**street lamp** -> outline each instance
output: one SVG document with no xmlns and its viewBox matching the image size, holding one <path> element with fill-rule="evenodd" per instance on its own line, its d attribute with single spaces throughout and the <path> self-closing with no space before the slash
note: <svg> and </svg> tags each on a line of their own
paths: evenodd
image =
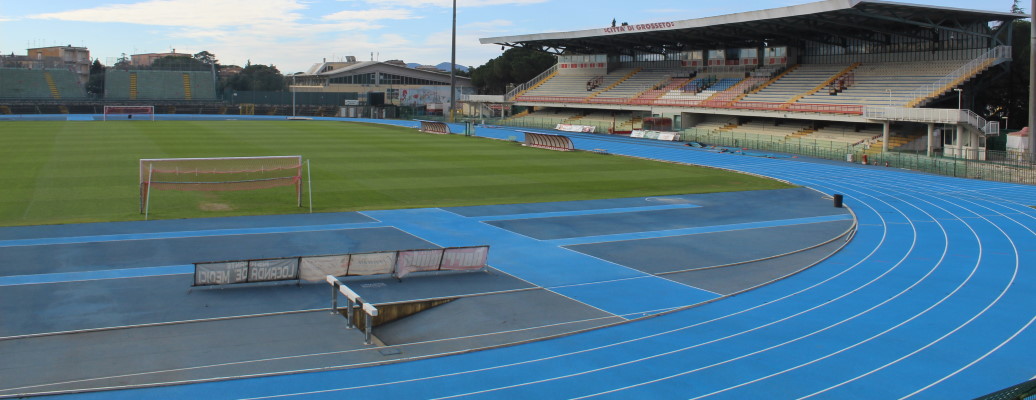
<svg viewBox="0 0 1036 400">
<path fill-rule="evenodd" d="M 296 77 L 294 74 L 292 77 L 292 116 L 295 117 L 296 115 L 296 97 L 295 93 L 296 89 Z"/>
<path fill-rule="evenodd" d="M 958 108 L 956 109 L 961 110 L 962 108 L 962 95 L 963 89 L 959 88 L 955 88 L 954 91 L 957 92 L 958 96 Z"/>
</svg>

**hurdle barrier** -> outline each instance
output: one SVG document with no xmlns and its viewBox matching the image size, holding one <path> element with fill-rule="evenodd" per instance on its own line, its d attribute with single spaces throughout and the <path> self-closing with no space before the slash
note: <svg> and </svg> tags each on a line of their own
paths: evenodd
<svg viewBox="0 0 1036 400">
<path fill-rule="evenodd" d="M 353 322 L 355 313 L 357 307 L 364 312 L 365 323 L 364 330 L 365 344 L 372 345 L 372 334 L 373 318 L 379 315 L 378 309 L 374 306 L 364 301 L 360 296 L 339 280 L 334 275 L 326 275 L 325 280 L 332 286 L 332 299 L 331 314 L 340 314 L 338 303 L 338 294 L 340 293 L 346 297 L 347 301 L 346 311 L 347 329 L 352 329 L 356 327 Z"/>
</svg>

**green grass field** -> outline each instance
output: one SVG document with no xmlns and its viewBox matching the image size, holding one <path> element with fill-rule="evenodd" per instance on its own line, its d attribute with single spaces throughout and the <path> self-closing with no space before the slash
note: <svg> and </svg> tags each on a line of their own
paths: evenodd
<svg viewBox="0 0 1036 400">
<path fill-rule="evenodd" d="M 516 143 L 471 137 L 421 134 L 412 129 L 357 123 L 301 121 L 124 121 L 116 122 L 0 122 L 0 180 L 4 181 L 0 203 L 0 226 L 140 220 L 137 168 L 139 158 L 266 156 L 275 155 L 301 155 L 312 164 L 314 212 L 521 203 L 785 188 L 783 183 L 725 171 L 582 152 L 560 152 L 523 147 Z M 159 219 L 301 213 L 309 210 L 296 208 L 293 187 L 284 187 L 254 191 L 222 192 L 153 191 L 151 201 L 151 218 Z"/>
</svg>

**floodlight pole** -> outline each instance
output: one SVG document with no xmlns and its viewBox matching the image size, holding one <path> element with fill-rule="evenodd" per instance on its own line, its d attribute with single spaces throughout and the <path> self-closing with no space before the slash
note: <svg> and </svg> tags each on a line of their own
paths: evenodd
<svg viewBox="0 0 1036 400">
<path fill-rule="evenodd" d="M 1036 124 L 1036 58 L 1033 57 L 1032 49 L 1036 48 L 1036 18 L 1032 17 L 1036 14 L 1036 0 L 1033 0 L 1030 10 L 1030 74 L 1029 79 L 1030 81 L 1028 110 L 1028 114 L 1030 162 L 1036 162 L 1036 133 L 1034 127 Z"/>
<path fill-rule="evenodd" d="M 292 91 L 292 117 L 296 116 L 296 99 L 295 95 L 296 87 L 296 77 L 294 74 L 292 77 Z"/>
<path fill-rule="evenodd" d="M 456 0 L 453 0 L 452 17 L 451 61 L 450 70 L 450 100 L 448 122 L 454 122 L 454 111 L 456 99 L 456 79 L 455 74 L 456 66 Z"/>
</svg>

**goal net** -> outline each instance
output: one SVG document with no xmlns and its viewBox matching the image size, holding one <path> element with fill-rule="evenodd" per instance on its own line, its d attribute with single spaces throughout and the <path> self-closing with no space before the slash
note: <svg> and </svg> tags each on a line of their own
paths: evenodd
<svg viewBox="0 0 1036 400">
<path fill-rule="evenodd" d="M 154 106 L 104 106 L 103 121 L 118 119 L 121 120 L 142 119 L 154 121 Z"/>
<path fill-rule="evenodd" d="M 302 156 L 270 156 L 266 157 L 183 158 L 153 159 L 140 159 L 139 164 L 140 212 L 148 215 L 151 191 L 156 190 L 200 191 L 224 191 L 253 190 L 294 185 L 297 206 L 302 207 Z"/>
</svg>

